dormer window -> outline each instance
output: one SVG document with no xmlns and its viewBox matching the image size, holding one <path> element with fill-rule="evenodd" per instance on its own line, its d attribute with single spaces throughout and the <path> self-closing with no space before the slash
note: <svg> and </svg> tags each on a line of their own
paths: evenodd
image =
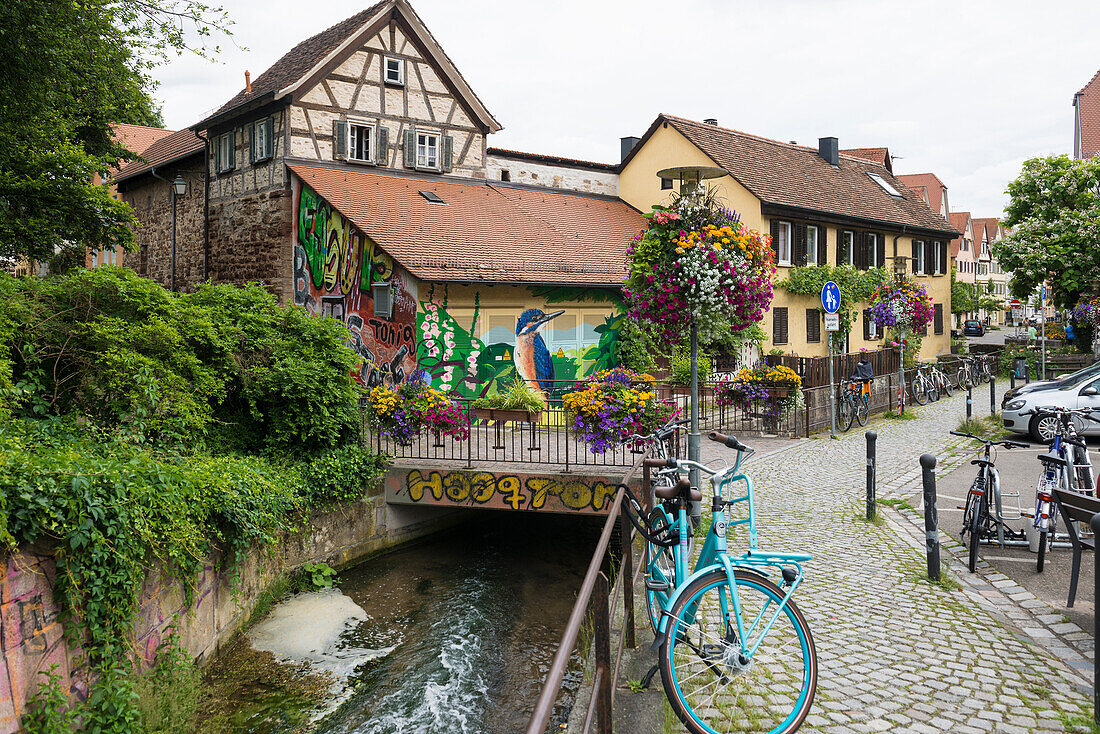
<svg viewBox="0 0 1100 734">
<path fill-rule="evenodd" d="M 389 57 L 385 57 L 385 83 L 393 85 L 404 85 L 405 81 L 405 63 L 403 59 Z"/>
</svg>

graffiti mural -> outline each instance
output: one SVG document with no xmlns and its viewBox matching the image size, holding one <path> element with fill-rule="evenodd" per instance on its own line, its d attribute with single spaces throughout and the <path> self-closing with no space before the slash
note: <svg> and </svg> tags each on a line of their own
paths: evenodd
<svg viewBox="0 0 1100 734">
<path fill-rule="evenodd" d="M 615 365 L 618 332 L 623 317 L 620 303 L 615 292 L 557 287 L 507 286 L 516 292 L 510 297 L 527 304 L 521 307 L 499 304 L 500 292 L 494 294 L 498 303 L 493 303 L 486 292 L 434 284 L 421 286 L 422 297 L 417 312 L 418 347 L 417 364 L 431 375 L 435 388 L 476 398 L 503 390 L 517 378 L 553 397 L 564 389 L 562 382 L 579 379 Z"/>
<path fill-rule="evenodd" d="M 460 506 L 481 508 L 568 513 L 602 514 L 607 512 L 617 491 L 617 483 L 613 478 L 514 474 L 498 474 L 482 471 L 430 471 L 429 470 L 390 471 L 386 479 L 386 498 L 388 503 L 423 505 Z"/>
<path fill-rule="evenodd" d="M 349 346 L 364 360 L 359 379 L 369 387 L 388 381 L 399 381 L 414 367 L 417 350 L 416 333 L 416 297 L 414 280 L 350 221 L 302 182 L 298 193 L 294 255 L 294 301 L 312 314 L 330 316 L 343 322 L 349 330 Z M 374 316 L 373 284 L 389 284 L 393 300 L 392 320 Z"/>
</svg>

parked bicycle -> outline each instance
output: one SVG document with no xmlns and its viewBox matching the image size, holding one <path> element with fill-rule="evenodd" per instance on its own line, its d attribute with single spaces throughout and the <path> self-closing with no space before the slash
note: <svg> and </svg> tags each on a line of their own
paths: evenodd
<svg viewBox="0 0 1100 734">
<path fill-rule="evenodd" d="M 695 734 L 721 734 L 749 729 L 774 734 L 789 734 L 799 728 L 810 711 L 817 685 L 817 655 L 808 623 L 791 598 L 803 579 L 802 563 L 811 559 L 810 554 L 765 552 L 759 548 L 751 479 L 739 467 L 754 451 L 734 438 L 711 432 L 710 438 L 738 452 L 734 466 L 716 470 L 696 462 L 674 458 L 646 460 L 652 468 L 673 468 L 682 473 L 694 468 L 710 477 L 713 490 L 711 523 L 693 568 L 687 540 L 692 533 L 687 505 L 702 498 L 701 491 L 682 478 L 671 488 L 660 488 L 655 492 L 665 511 L 674 519 L 670 526 L 652 527 L 633 494 L 626 494 L 626 514 L 648 542 L 671 549 L 676 576 L 671 580 L 657 563 L 646 564 L 647 581 L 669 583 L 670 593 L 660 612 L 655 647 L 659 647 L 659 670 L 666 696 L 679 719 Z M 727 530 L 739 525 L 748 525 L 749 549 L 738 556 L 727 552 Z M 735 520 L 727 517 L 727 507 L 743 506 L 747 516 Z M 744 492 L 725 500 L 724 495 L 743 485 Z"/>
<path fill-rule="evenodd" d="M 854 421 L 858 421 L 860 426 L 865 426 L 869 420 L 870 410 L 870 381 L 841 380 L 840 391 L 837 400 L 837 427 L 846 432 L 850 429 Z"/>
<path fill-rule="evenodd" d="M 916 373 L 909 385 L 910 394 L 914 402 L 920 405 L 924 405 L 930 400 L 934 402 L 938 400 L 940 396 L 939 389 L 934 383 L 929 372 L 929 365 L 925 363 L 918 363 L 916 366 Z"/>
<path fill-rule="evenodd" d="M 1046 550 L 1053 545 L 1057 532 L 1058 503 L 1054 492 L 1055 488 L 1082 493 L 1092 494 L 1095 487 L 1091 461 L 1086 444 L 1078 433 L 1077 417 L 1100 423 L 1100 417 L 1094 414 L 1100 411 L 1092 408 L 1067 408 L 1052 406 L 1044 406 L 1020 414 L 1025 415 L 1039 414 L 1041 420 L 1052 420 L 1053 435 L 1048 453 L 1038 457 L 1043 466 L 1036 487 L 1036 504 L 1032 519 L 1033 526 L 1039 535 L 1037 554 L 1037 572 L 1043 572 Z"/>
<path fill-rule="evenodd" d="M 966 538 L 969 552 L 968 566 L 971 573 L 975 571 L 978 555 L 978 545 L 981 540 L 996 540 L 1003 544 L 1005 537 L 1015 540 L 1024 540 L 1024 533 L 1009 528 L 1004 522 L 999 474 L 995 467 L 995 453 L 992 447 L 1001 446 L 1007 449 L 1018 448 L 1029 448 L 1030 444 L 1009 440 L 989 440 L 966 432 L 950 431 L 952 435 L 967 437 L 982 442 L 984 446 L 983 456 L 970 462 L 979 468 L 968 493 L 964 510 L 962 536 Z"/>
<path fill-rule="evenodd" d="M 953 388 L 951 380 L 938 363 L 931 363 L 928 373 L 930 378 L 940 395 L 944 396 L 951 397 L 953 393 Z"/>
<path fill-rule="evenodd" d="M 961 389 L 973 388 L 979 384 L 987 382 L 993 377 L 988 359 L 977 355 L 962 356 L 960 365 L 956 372 L 956 384 Z"/>
</svg>

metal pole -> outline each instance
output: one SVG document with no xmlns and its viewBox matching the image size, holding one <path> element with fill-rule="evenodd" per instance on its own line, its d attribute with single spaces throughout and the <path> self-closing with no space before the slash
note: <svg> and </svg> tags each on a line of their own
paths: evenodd
<svg viewBox="0 0 1100 734">
<path fill-rule="evenodd" d="M 699 413 L 698 409 L 699 397 L 698 366 L 698 337 L 697 326 L 693 318 L 690 335 L 691 343 L 691 386 L 690 429 L 688 445 L 688 457 L 690 461 L 699 462 L 701 450 L 701 435 L 699 429 Z M 689 473 L 689 478 L 692 486 L 702 490 L 700 483 L 701 475 L 698 469 L 692 468 Z M 701 503 L 692 503 L 691 512 L 692 518 L 697 521 L 701 515 Z"/>
<path fill-rule="evenodd" d="M 627 516 L 620 505 L 620 529 L 622 540 L 623 555 L 619 573 L 623 582 L 624 626 L 624 644 L 631 649 L 636 646 L 635 635 L 636 634 L 634 608 L 634 601 L 632 539 L 633 528 Z"/>
<path fill-rule="evenodd" d="M 1094 721 L 1100 724 L 1100 665 L 1094 665 Z M 1090 525 L 1095 537 L 1100 537 L 1100 514 L 1095 514 L 1090 522 Z M 1094 645 L 1100 638 L 1100 615 L 1094 615 Z M 1095 574 L 1094 601 L 1094 607 L 1097 599 L 1100 599 L 1100 574 Z"/>
<path fill-rule="evenodd" d="M 904 412 L 905 398 L 905 377 L 904 354 L 904 331 L 900 331 L 899 336 L 900 362 L 899 367 L 899 403 L 898 412 L 899 416 Z"/>
<path fill-rule="evenodd" d="M 966 409 L 967 421 L 969 422 L 972 417 L 972 386 L 968 384 L 967 389 Z"/>
<path fill-rule="evenodd" d="M 1041 302 L 1041 308 L 1042 312 L 1041 316 L 1042 330 L 1042 376 L 1039 380 L 1046 380 L 1046 333 L 1045 326 L 1046 322 L 1045 313 L 1045 298 Z"/>
<path fill-rule="evenodd" d="M 176 230 L 176 194 L 174 185 L 170 183 L 171 195 L 172 219 L 171 245 L 170 260 L 170 290 L 175 292 L 175 280 Z"/>
<path fill-rule="evenodd" d="M 996 415 L 996 409 L 995 386 L 996 382 L 995 378 L 991 377 L 990 382 L 990 407 L 991 415 Z"/>
<path fill-rule="evenodd" d="M 1015 367 L 1010 369 L 1010 389 L 1015 389 Z"/>
<path fill-rule="evenodd" d="M 923 486 L 928 578 L 932 581 L 938 581 L 940 573 L 940 547 L 938 533 L 937 505 L 935 468 L 936 464 L 936 456 L 927 453 L 922 455 L 919 460 L 923 471 Z"/>
<path fill-rule="evenodd" d="M 877 434 L 874 430 L 870 430 L 865 433 L 866 441 L 867 482 L 866 489 L 866 519 L 870 521 L 876 516 L 876 448 Z"/>
<path fill-rule="evenodd" d="M 597 575 L 593 599 L 594 609 L 593 628 L 597 682 L 592 694 L 596 699 L 596 710 L 597 718 L 596 731 L 602 734 L 610 734 L 612 730 L 611 654 L 610 647 L 609 590 L 608 579 L 602 572 Z"/>
<path fill-rule="evenodd" d="M 829 332 L 828 352 L 829 374 L 829 383 L 830 387 L 829 398 L 829 403 L 830 423 L 831 427 L 830 434 L 831 438 L 835 438 L 836 434 L 835 393 L 833 355 L 833 336 L 834 332 Z M 807 438 L 810 433 L 807 427 Z M 809 409 L 807 406 L 807 417 L 809 413 Z"/>
</svg>

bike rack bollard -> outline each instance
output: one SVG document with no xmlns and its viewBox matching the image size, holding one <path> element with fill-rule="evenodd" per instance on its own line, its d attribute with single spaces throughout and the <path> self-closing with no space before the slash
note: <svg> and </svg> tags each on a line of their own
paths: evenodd
<svg viewBox="0 0 1100 734">
<path fill-rule="evenodd" d="M 1094 664 L 1094 721 L 1100 724 L 1100 666 Z M 1096 537 L 1100 537 L 1100 513 L 1091 518 L 1090 524 L 1092 531 Z M 1094 643 L 1100 639 L 1100 615 L 1094 615 Z M 1096 599 L 1100 599 L 1100 574 L 1095 574 L 1094 603 Z"/>
<path fill-rule="evenodd" d="M 865 432 L 866 442 L 866 469 L 867 473 L 866 480 L 866 519 L 871 522 L 876 514 L 876 449 L 877 433 L 873 429 Z"/>
<path fill-rule="evenodd" d="M 973 402 L 972 397 L 972 387 L 968 385 L 967 388 L 966 409 L 966 413 L 967 421 L 970 421 L 972 418 L 972 406 Z"/>
<path fill-rule="evenodd" d="M 920 456 L 923 478 L 923 493 L 926 537 L 927 567 L 929 581 L 938 581 L 940 574 L 940 547 L 938 533 L 938 528 L 935 468 L 936 464 L 936 456 L 927 453 Z"/>
<path fill-rule="evenodd" d="M 991 416 L 996 414 L 996 409 L 995 386 L 996 382 L 995 378 L 991 377 L 990 380 L 990 406 Z"/>
</svg>

